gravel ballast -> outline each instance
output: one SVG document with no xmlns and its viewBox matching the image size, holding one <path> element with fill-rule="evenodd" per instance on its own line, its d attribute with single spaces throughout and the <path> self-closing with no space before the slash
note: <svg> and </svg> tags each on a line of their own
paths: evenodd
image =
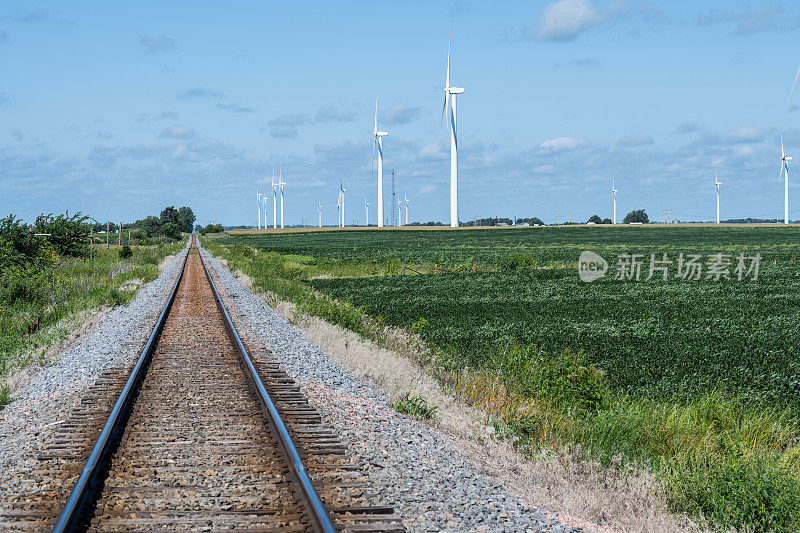
<svg viewBox="0 0 800 533">
<path fill-rule="evenodd" d="M 208 251 L 202 250 L 226 304 L 238 308 L 234 315 L 270 349 L 322 416 L 324 421 L 338 431 L 353 457 L 368 475 L 371 489 L 383 504 L 393 506 L 410 531 L 512 531 L 579 532 L 585 530 L 561 522 L 557 515 L 537 509 L 478 472 L 476 466 L 463 456 L 453 438 L 419 422 L 399 414 L 391 407 L 391 400 L 387 395 L 354 377 L 308 340 L 300 330 L 275 312 L 214 259 Z"/>
<path fill-rule="evenodd" d="M 14 400 L 0 412 L 0 508 L 5 497 L 25 491 L 37 491 L 35 468 L 39 453 L 52 440 L 53 434 L 70 410 L 78 404 L 85 393 L 101 373 L 111 368 L 133 361 L 138 355 L 158 316 L 175 281 L 188 249 L 184 248 L 161 273 L 158 278 L 140 288 L 134 300 L 127 305 L 112 309 L 100 323 L 87 334 L 78 338 L 65 348 L 53 364 L 43 368 L 14 396 Z"/>
</svg>

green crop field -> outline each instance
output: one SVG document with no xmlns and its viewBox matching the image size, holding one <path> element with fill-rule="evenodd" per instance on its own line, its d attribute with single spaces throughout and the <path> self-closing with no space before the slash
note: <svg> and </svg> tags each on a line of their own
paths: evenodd
<svg viewBox="0 0 800 533">
<path fill-rule="evenodd" d="M 766 227 L 602 227 L 564 227 L 450 230 L 354 231 L 327 231 L 303 233 L 275 233 L 233 236 L 219 240 L 226 244 L 242 243 L 282 254 L 304 255 L 347 262 L 380 263 L 390 258 L 409 263 L 435 263 L 450 267 L 476 264 L 494 266 L 510 254 L 528 253 L 542 263 L 562 261 L 575 262 L 583 249 L 618 253 L 634 250 L 639 253 L 682 251 L 732 252 L 737 251 L 768 253 L 769 259 L 788 260 L 800 256 L 800 228 Z"/>
<path fill-rule="evenodd" d="M 302 309 L 364 334 L 363 320 L 405 328 L 419 334 L 438 356 L 433 364 L 503 376 L 511 390 L 551 406 L 559 421 L 554 424 L 547 416 L 506 419 L 531 447 L 552 445 L 552 433 L 606 456 L 622 453 L 649 461 L 664 479 L 673 507 L 726 527 L 785 530 L 800 529 L 800 307 L 800 227 L 575 227 L 446 231 L 348 231 L 234 236 L 216 241 L 234 246 L 214 246 L 265 288 L 300 304 Z M 607 275 L 590 283 L 581 281 L 576 267 L 581 251 L 592 251 L 609 261 Z M 631 255 L 641 262 L 638 277 L 631 267 Z M 699 272 L 686 270 L 693 254 Z M 340 304 L 321 302 L 318 292 Z M 251 247 L 267 253 L 250 254 Z"/>
</svg>

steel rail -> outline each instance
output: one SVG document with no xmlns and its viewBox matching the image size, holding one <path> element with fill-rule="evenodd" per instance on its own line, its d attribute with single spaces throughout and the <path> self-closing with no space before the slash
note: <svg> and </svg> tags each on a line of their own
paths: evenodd
<svg viewBox="0 0 800 533">
<path fill-rule="evenodd" d="M 302 499 L 312 525 L 315 531 L 329 533 L 335 533 L 336 529 L 307 471 L 275 404 L 258 375 L 257 371 L 226 309 L 218 292 L 198 246 L 198 253 L 215 298 L 216 303 L 225 319 L 225 326 L 231 338 L 235 343 L 249 379 L 258 397 L 268 416 L 264 416 L 272 428 L 282 452 L 299 487 Z"/>
<path fill-rule="evenodd" d="M 118 398 L 100 435 L 53 528 L 53 533 L 62 533 L 75 531 L 80 528 L 80 519 L 95 495 L 95 490 L 102 482 L 103 467 L 116 446 L 117 438 L 124 429 L 131 407 L 145 375 L 168 315 L 175 299 L 185 268 L 191 248 L 191 243 L 187 249 L 181 269 L 166 304 L 162 310 L 150 335 L 125 385 Z"/>
</svg>

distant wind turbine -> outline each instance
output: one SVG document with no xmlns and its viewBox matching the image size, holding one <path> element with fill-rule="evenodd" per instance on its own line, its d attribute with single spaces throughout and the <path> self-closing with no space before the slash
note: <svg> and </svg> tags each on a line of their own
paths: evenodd
<svg viewBox="0 0 800 533">
<path fill-rule="evenodd" d="M 409 201 L 405 192 L 404 194 L 405 210 L 405 225 L 408 225 L 408 207 Z"/>
<path fill-rule="evenodd" d="M 457 139 L 456 116 L 456 96 L 465 92 L 465 88 L 451 87 L 450 82 L 450 56 L 452 32 L 452 24 L 448 45 L 448 52 L 446 76 L 445 87 L 444 86 L 445 97 L 442 114 L 443 119 L 446 113 L 451 134 L 451 160 L 450 209 L 451 227 L 458 227 L 459 223 L 458 216 L 458 156 Z M 452 102 L 449 101 L 452 94 Z"/>
<path fill-rule="evenodd" d="M 402 215 L 401 217 L 402 211 L 402 200 L 398 197 L 397 203 L 398 209 L 398 226 L 402 226 Z"/>
<path fill-rule="evenodd" d="M 364 199 L 365 215 L 365 227 L 369 227 L 369 216 L 368 218 L 369 210 L 369 203 L 367 200 L 366 195 Z"/>
<path fill-rule="evenodd" d="M 285 228 L 284 227 L 284 186 L 286 183 L 282 181 L 282 167 L 279 167 L 279 180 L 278 184 L 280 189 L 280 209 L 281 229 Z"/>
<path fill-rule="evenodd" d="M 785 196 L 784 203 L 785 217 L 784 223 L 789 225 L 789 162 L 793 158 L 785 153 L 781 132 L 781 165 L 779 173 L 779 178 L 778 185 L 783 177 L 784 181 L 784 188 Z"/>
<path fill-rule="evenodd" d="M 719 208 L 720 198 L 720 187 L 721 183 L 718 179 L 718 170 L 715 174 L 715 180 L 716 202 L 716 223 L 719 224 L 720 222 Z"/>
<path fill-rule="evenodd" d="M 373 162 L 376 146 L 378 153 L 378 180 L 377 185 L 378 189 L 377 196 L 377 210 L 378 208 L 377 221 L 378 227 L 383 227 L 383 155 L 382 138 L 388 135 L 388 132 L 378 130 L 377 120 L 378 106 L 378 100 L 376 96 L 376 102 L 374 120 L 374 129 L 373 134 L 374 138 L 373 143 Z"/>
<path fill-rule="evenodd" d="M 322 218 L 321 220 L 322 214 L 322 208 L 321 203 L 318 202 L 319 220 L 319 228 L 323 227 L 322 226 Z"/>
<path fill-rule="evenodd" d="M 799 77 L 800 79 L 800 67 L 799 67 L 793 84 L 788 97 L 785 105 L 788 107 L 790 102 L 790 100 L 798 80 Z"/>
<path fill-rule="evenodd" d="M 274 167 L 273 170 L 272 182 L 273 204 L 273 228 L 277 230 L 277 195 L 275 178 L 274 173 Z"/>
<path fill-rule="evenodd" d="M 262 194 L 262 199 L 264 210 L 264 220 L 263 229 L 267 229 L 268 225 L 267 221 L 268 211 L 268 198 L 266 194 Z"/>
<path fill-rule="evenodd" d="M 617 194 L 618 190 L 616 189 L 614 180 L 612 178 L 612 188 L 611 193 L 612 191 L 613 214 L 612 212 L 613 218 L 613 224 L 616 224 L 616 204 Z"/>
<path fill-rule="evenodd" d="M 345 228 L 345 193 L 347 189 L 343 187 L 340 179 L 340 188 L 341 208 L 341 212 L 340 216 L 341 218 L 340 227 Z"/>
<path fill-rule="evenodd" d="M 258 208 L 257 225 L 257 229 L 261 229 L 261 201 L 262 195 L 259 191 L 258 186 L 257 188 L 257 202 Z"/>
</svg>

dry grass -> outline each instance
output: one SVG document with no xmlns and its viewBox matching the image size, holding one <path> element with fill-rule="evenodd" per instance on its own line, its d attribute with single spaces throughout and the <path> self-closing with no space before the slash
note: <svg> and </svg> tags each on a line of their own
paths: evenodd
<svg viewBox="0 0 800 533">
<path fill-rule="evenodd" d="M 51 328 L 50 332 L 68 332 L 64 338 L 48 348 L 35 348 L 25 355 L 25 358 L 30 358 L 33 363 L 9 375 L 4 381 L 9 388 L 9 392 L 12 396 L 21 390 L 35 375 L 40 369 L 56 360 L 64 350 L 80 337 L 89 333 L 99 324 L 103 321 L 112 308 L 107 305 L 101 308 L 81 311 L 77 316 L 63 319 Z"/>
<path fill-rule="evenodd" d="M 573 517 L 590 531 L 613 530 L 631 532 L 702 531 L 685 517 L 676 517 L 669 512 L 663 488 L 651 472 L 615 459 L 607 466 L 589 458 L 579 450 L 563 448 L 542 450 L 533 458 L 527 458 L 514 448 L 512 441 L 498 436 L 492 421 L 513 413 L 539 412 L 534 402 L 515 397 L 490 375 L 466 373 L 451 377 L 452 393 L 444 389 L 440 382 L 412 361 L 425 357 L 418 352 L 425 349 L 419 339 L 403 331 L 387 329 L 381 337 L 389 348 L 384 348 L 349 331 L 318 318 L 299 314 L 294 304 L 280 300 L 272 293 L 258 294 L 278 313 L 301 329 L 309 339 L 357 377 L 372 382 L 396 398 L 409 391 L 424 398 L 431 405 L 437 407 L 436 417 L 430 424 L 456 439 L 456 443 L 483 473 L 536 506 L 561 514 L 562 518 Z M 238 271 L 233 274 L 252 290 L 252 279 Z"/>
</svg>

